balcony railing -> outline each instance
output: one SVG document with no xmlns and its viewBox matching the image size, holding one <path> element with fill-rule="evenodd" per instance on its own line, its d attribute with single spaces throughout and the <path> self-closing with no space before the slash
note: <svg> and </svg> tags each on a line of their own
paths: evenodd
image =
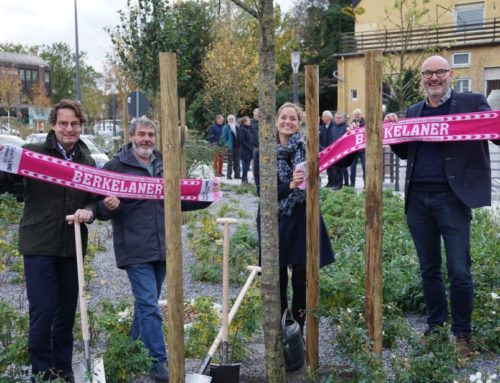
<svg viewBox="0 0 500 383">
<path fill-rule="evenodd" d="M 482 22 L 457 25 L 458 24 L 445 24 L 433 26 L 428 26 L 411 30 L 400 31 L 396 29 L 354 33 L 342 33 L 340 41 L 340 55 L 361 53 L 370 49 L 382 49 L 386 52 L 406 50 L 424 50 L 432 47 L 439 48 L 450 48 L 458 46 L 484 45 L 495 43 L 500 43 L 500 20 L 495 19 L 487 19 Z"/>
</svg>

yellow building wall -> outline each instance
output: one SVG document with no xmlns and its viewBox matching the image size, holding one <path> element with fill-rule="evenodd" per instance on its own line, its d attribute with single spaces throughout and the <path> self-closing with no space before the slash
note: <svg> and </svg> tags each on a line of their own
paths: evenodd
<svg viewBox="0 0 500 383">
<path fill-rule="evenodd" d="M 366 102 L 371 98 L 366 96 L 365 91 L 365 87 L 364 56 L 351 56 L 340 58 L 338 62 L 338 72 L 339 76 L 343 81 L 339 81 L 338 90 L 338 110 L 346 112 L 350 115 L 353 109 L 359 108 L 364 112 L 366 109 Z M 459 48 L 440 52 L 451 64 L 453 54 L 460 53 L 471 53 L 471 62 L 469 66 L 465 67 L 457 67 L 453 68 L 455 79 L 471 79 L 471 87 L 470 91 L 477 93 L 485 94 L 485 70 L 492 68 L 500 68 L 500 46 L 491 47 L 490 46 L 485 47 L 465 48 L 463 49 Z M 350 89 L 357 89 L 358 96 L 358 100 L 351 100 Z"/>
<path fill-rule="evenodd" d="M 359 108 L 365 111 L 367 98 L 365 90 L 364 55 L 338 57 L 338 72 L 340 79 L 338 85 L 338 109 L 351 115 L 352 109 Z M 500 68 L 500 46 L 470 47 L 448 49 L 440 52 L 451 64 L 453 53 L 471 53 L 471 63 L 468 67 L 453 68 L 455 79 L 471 79 L 470 91 L 478 93 L 485 94 L 485 70 L 489 68 Z M 362 15 L 358 17 L 356 23 L 356 32 L 377 30 L 386 28 L 392 29 L 387 22 L 388 18 L 386 11 L 394 12 L 390 10 L 395 0 L 364 0 L 359 4 L 367 11 Z M 436 25 L 436 18 L 440 24 L 451 24 L 455 21 L 454 9 L 455 5 L 485 3 L 485 19 L 495 17 L 494 0 L 478 1 L 462 0 L 446 1 L 432 0 L 426 5 L 429 11 L 427 21 L 428 25 Z M 350 89 L 357 89 L 358 99 L 353 101 L 350 94 Z"/>
<path fill-rule="evenodd" d="M 392 29 L 401 24 L 393 7 L 395 0 L 364 0 L 358 5 L 366 9 L 363 15 L 357 16 L 355 28 L 355 32 L 374 31 L 379 30 Z M 428 10 L 427 16 L 422 19 L 422 25 L 450 24 L 455 22 L 455 5 L 462 5 L 484 3 L 485 7 L 485 19 L 496 17 L 495 4 L 495 0 L 485 0 L 481 1 L 467 0 L 430 0 L 428 4 L 423 4 L 423 0 L 416 0 L 419 7 Z"/>
</svg>

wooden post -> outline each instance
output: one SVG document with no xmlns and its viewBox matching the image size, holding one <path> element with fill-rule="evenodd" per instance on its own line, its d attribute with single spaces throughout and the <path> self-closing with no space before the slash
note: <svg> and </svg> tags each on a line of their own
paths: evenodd
<svg viewBox="0 0 500 383">
<path fill-rule="evenodd" d="M 307 148 L 306 152 L 307 172 L 306 229 L 306 252 L 307 259 L 306 270 L 307 274 L 306 285 L 306 302 L 307 306 L 306 315 L 307 326 L 306 335 L 306 347 L 307 363 L 312 373 L 319 368 L 319 345 L 318 341 L 319 333 L 319 322 L 314 313 L 319 303 L 319 219 L 320 215 L 319 206 L 319 165 L 318 161 L 319 141 L 319 130 L 317 117 L 319 113 L 319 67 L 315 65 L 305 65 L 305 88 L 307 123 L 306 121 L 307 139 Z"/>
<path fill-rule="evenodd" d="M 365 59 L 366 96 L 368 101 L 366 105 L 366 178 L 365 188 L 366 192 L 365 211 L 365 308 L 365 319 L 369 335 L 373 342 L 373 352 L 382 357 L 382 205 L 382 175 L 383 158 L 382 135 L 382 51 L 375 50 L 366 52 Z"/>
<path fill-rule="evenodd" d="M 181 178 L 187 178 L 187 143 L 188 135 L 186 123 L 186 98 L 182 97 L 179 101 L 180 109 L 180 117 L 181 125 L 180 123 L 181 151 Z"/>
<path fill-rule="evenodd" d="M 124 145 L 128 144 L 129 140 L 129 124 L 128 103 L 128 94 L 124 94 L 123 101 L 123 123 Z"/>
<path fill-rule="evenodd" d="M 164 175 L 164 193 L 166 244 L 168 317 L 168 330 L 167 339 L 168 343 L 169 381 L 173 383 L 183 383 L 185 378 L 184 351 L 183 294 L 183 271 L 181 222 L 182 224 L 179 178 L 179 141 L 178 117 L 177 70 L 176 55 L 172 53 L 160 53 L 159 57 L 160 63 L 160 88 L 161 96 L 160 115 L 163 161 Z"/>
</svg>

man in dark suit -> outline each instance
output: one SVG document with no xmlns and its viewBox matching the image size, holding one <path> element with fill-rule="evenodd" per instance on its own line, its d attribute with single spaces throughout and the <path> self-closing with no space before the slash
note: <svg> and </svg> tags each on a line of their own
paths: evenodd
<svg viewBox="0 0 500 383">
<path fill-rule="evenodd" d="M 447 321 L 448 315 L 446 291 L 441 272 L 441 237 L 443 238 L 447 259 L 446 265 L 450 284 L 449 290 L 451 307 L 451 328 L 461 349 L 463 355 L 468 355 L 473 297 L 473 284 L 471 272 L 470 239 L 472 208 L 491 205 L 491 176 L 489 152 L 487 141 L 466 141 L 462 142 L 414 142 L 390 146 L 401 159 L 407 159 L 407 170 L 405 186 L 405 209 L 407 216 L 407 223 L 414 242 L 419 260 L 423 286 L 424 299 L 427 309 L 427 321 L 428 327 L 425 334 L 429 334 Z M 440 56 L 432 56 L 423 62 L 421 74 L 421 81 L 427 97 L 407 110 L 406 117 L 424 117 L 491 110 L 483 95 L 470 93 L 458 93 L 449 88 L 453 78 L 453 73 L 447 60 Z M 385 120 L 396 121 L 397 117 L 391 113 Z"/>
</svg>

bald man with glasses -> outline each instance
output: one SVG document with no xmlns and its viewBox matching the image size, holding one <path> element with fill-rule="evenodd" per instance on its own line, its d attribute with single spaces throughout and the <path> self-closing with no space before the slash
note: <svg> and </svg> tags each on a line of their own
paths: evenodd
<svg viewBox="0 0 500 383">
<path fill-rule="evenodd" d="M 443 238 L 447 258 L 446 263 L 449 282 L 449 292 L 451 307 L 451 328 L 463 356 L 468 356 L 474 291 L 471 271 L 470 238 L 472 213 L 471 209 L 491 205 L 491 174 L 488 141 L 463 141 L 461 142 L 416 142 L 391 145 L 392 150 L 401 158 L 407 160 L 407 169 L 405 187 L 405 208 L 408 226 L 414 242 L 420 265 L 424 297 L 427 310 L 427 329 L 423 335 L 428 335 L 448 321 L 448 309 L 447 294 L 441 271 L 441 238 Z M 421 73 L 421 82 L 426 94 L 426 99 L 408 108 L 406 117 L 425 117 L 491 110 L 484 96 L 480 94 L 456 92 L 450 88 L 454 73 L 446 59 L 440 56 L 431 56 L 423 62 Z M 385 120 L 397 121 L 395 114 L 389 114 Z"/>
</svg>

